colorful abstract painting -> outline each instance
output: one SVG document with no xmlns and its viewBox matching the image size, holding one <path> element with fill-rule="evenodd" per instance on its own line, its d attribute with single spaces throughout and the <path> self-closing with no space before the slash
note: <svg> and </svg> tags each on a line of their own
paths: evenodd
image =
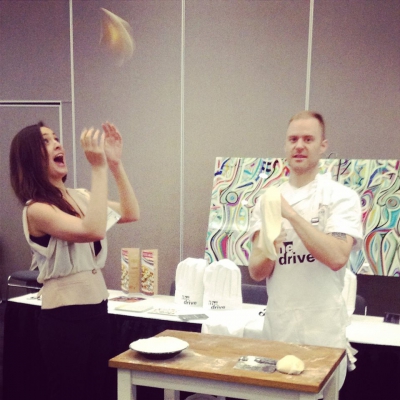
<svg viewBox="0 0 400 400">
<path fill-rule="evenodd" d="M 363 250 L 351 256 L 350 267 L 356 273 L 389 276 L 400 276 L 400 160 L 360 160 L 326 159 L 320 161 L 320 173 L 330 172 L 333 178 L 357 191 L 361 199 L 364 234 Z M 265 188 L 272 184 L 279 185 L 288 179 L 289 171 L 283 159 L 277 158 L 262 159 L 258 158 L 226 158 L 218 157 L 216 161 L 208 227 L 205 257 L 210 263 L 227 257 L 238 265 L 248 265 L 248 259 L 251 249 L 251 243 L 247 235 L 252 209 Z"/>
</svg>

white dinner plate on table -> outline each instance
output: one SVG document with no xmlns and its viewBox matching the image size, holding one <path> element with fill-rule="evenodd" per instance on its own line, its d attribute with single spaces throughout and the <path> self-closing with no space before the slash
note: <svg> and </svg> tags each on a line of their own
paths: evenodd
<svg viewBox="0 0 400 400">
<path fill-rule="evenodd" d="M 131 343 L 129 346 L 130 349 L 136 351 L 147 358 L 157 360 L 172 358 L 180 353 L 190 345 L 187 342 L 177 338 L 168 336 L 162 336 L 158 337 L 154 337 L 146 339 L 140 339 Z"/>
</svg>

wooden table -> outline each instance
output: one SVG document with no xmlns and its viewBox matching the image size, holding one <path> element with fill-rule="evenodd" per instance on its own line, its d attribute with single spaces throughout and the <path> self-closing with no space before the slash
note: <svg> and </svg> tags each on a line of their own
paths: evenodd
<svg viewBox="0 0 400 400">
<path fill-rule="evenodd" d="M 172 336 L 187 341 L 190 346 L 174 358 L 166 360 L 149 360 L 133 350 L 129 350 L 109 360 L 109 366 L 118 369 L 118 400 L 136 400 L 136 385 L 148 386 L 169 389 L 165 391 L 165 399 L 179 399 L 179 390 L 207 394 L 257 400 L 277 400 L 290 399 L 314 400 L 319 392 L 323 390 L 325 400 L 338 400 L 338 367 L 346 352 L 342 349 L 290 344 L 256 339 L 240 338 L 170 330 L 167 330 L 156 336 Z M 236 369 L 234 367 L 241 356 L 255 356 L 279 359 L 291 353 L 305 362 L 305 371 L 299 375 L 288 375 L 277 372 L 269 373 Z"/>
</svg>

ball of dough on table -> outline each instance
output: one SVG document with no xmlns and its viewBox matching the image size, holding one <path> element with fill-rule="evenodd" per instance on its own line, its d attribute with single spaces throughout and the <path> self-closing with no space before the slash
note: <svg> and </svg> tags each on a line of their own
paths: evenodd
<svg viewBox="0 0 400 400">
<path fill-rule="evenodd" d="M 305 365 L 303 361 L 297 357 L 293 355 L 286 355 L 278 361 L 276 365 L 276 369 L 280 372 L 288 374 L 299 374 L 303 372 L 305 368 Z"/>
</svg>

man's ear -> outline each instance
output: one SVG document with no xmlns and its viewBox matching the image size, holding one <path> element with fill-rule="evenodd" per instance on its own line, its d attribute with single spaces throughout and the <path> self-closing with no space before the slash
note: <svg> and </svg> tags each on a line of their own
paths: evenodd
<svg viewBox="0 0 400 400">
<path fill-rule="evenodd" d="M 325 151 L 326 153 L 326 151 L 328 147 L 328 140 L 326 139 L 324 139 L 321 144 L 320 149 L 320 154 L 323 154 Z"/>
</svg>

